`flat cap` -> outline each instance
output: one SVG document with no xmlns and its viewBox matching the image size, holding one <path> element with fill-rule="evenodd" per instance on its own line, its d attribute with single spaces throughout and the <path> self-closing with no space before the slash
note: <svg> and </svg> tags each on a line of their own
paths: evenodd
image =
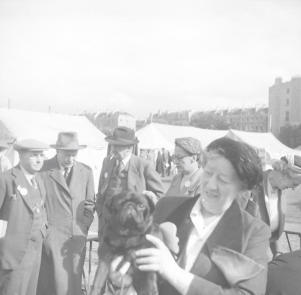
<svg viewBox="0 0 301 295">
<path fill-rule="evenodd" d="M 43 151 L 49 149 L 49 146 L 46 144 L 42 142 L 38 141 L 34 139 L 26 139 L 18 141 L 14 144 L 14 149 L 17 151 Z"/>
<path fill-rule="evenodd" d="M 201 153 L 202 151 L 202 149 L 201 144 L 199 140 L 191 137 L 185 137 L 181 138 L 176 138 L 175 141 L 175 145 L 180 147 L 186 152 L 191 155 L 196 155 Z"/>
</svg>

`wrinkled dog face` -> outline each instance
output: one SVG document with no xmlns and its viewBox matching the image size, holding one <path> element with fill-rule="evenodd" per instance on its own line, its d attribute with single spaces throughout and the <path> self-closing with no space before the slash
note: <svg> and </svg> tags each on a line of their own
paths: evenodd
<svg viewBox="0 0 301 295">
<path fill-rule="evenodd" d="M 111 215 L 110 221 L 111 225 L 115 232 L 118 232 L 122 235 L 133 235 L 144 232 L 149 226 L 152 222 L 152 214 L 154 210 L 154 205 L 152 201 L 146 196 L 142 194 L 132 193 L 134 192 L 129 192 L 125 194 L 123 193 L 113 196 L 109 208 Z"/>
</svg>

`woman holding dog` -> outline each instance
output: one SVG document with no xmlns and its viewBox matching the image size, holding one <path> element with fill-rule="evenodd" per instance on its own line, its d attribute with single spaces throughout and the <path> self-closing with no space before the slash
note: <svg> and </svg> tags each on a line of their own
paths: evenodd
<svg viewBox="0 0 301 295">
<path fill-rule="evenodd" d="M 172 198 L 163 198 L 158 202 L 155 217 L 157 222 L 169 221 L 175 223 L 178 229 L 179 245 L 180 249 L 177 262 L 172 256 L 166 246 L 156 237 L 150 235 L 146 237 L 155 247 L 136 251 L 136 262 L 140 271 L 155 271 L 161 276 L 162 282 L 159 287 L 160 293 L 165 295 L 178 294 L 200 295 L 223 294 L 264 294 L 266 289 L 268 254 L 270 231 L 267 225 L 257 218 L 255 218 L 242 209 L 239 201 L 244 192 L 252 189 L 262 181 L 262 172 L 260 160 L 254 150 L 249 146 L 224 137 L 214 141 L 207 147 L 207 151 L 201 188 L 201 194 L 199 198 L 176 197 Z"/>
</svg>

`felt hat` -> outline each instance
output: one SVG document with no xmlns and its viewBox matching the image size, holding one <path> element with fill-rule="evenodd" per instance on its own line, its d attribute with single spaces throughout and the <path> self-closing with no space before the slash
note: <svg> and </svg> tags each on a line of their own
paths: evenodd
<svg viewBox="0 0 301 295">
<path fill-rule="evenodd" d="M 120 146 L 134 145 L 138 143 L 139 142 L 135 135 L 135 131 L 134 130 L 127 127 L 118 127 L 116 128 L 115 128 L 112 135 L 105 138 L 106 141 L 113 145 L 122 145 Z"/>
<path fill-rule="evenodd" d="M 57 141 L 56 144 L 50 145 L 51 147 L 56 149 L 59 150 L 77 150 L 81 149 L 86 148 L 86 145 L 80 145 L 78 140 L 78 136 L 76 132 L 60 132 L 58 135 Z"/>
<path fill-rule="evenodd" d="M 26 139 L 18 141 L 13 145 L 13 146 L 16 151 L 42 151 L 46 150 L 50 148 L 49 145 L 46 144 L 42 142 L 38 141 L 34 139 Z"/>
</svg>

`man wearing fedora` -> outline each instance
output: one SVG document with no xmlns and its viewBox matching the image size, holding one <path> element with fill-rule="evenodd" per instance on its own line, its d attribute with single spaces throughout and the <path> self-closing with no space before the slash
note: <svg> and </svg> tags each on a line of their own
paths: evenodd
<svg viewBox="0 0 301 295">
<path fill-rule="evenodd" d="M 139 193 L 145 193 L 155 201 L 164 195 L 164 189 L 159 174 L 155 171 L 154 166 L 151 162 L 143 159 L 133 154 L 134 147 L 138 144 L 138 139 L 136 138 L 134 130 L 126 127 L 117 127 L 114 131 L 112 136 L 106 137 L 106 141 L 110 144 L 111 152 L 108 157 L 104 159 L 100 176 L 98 190 L 96 208 L 99 218 L 99 258 L 101 261 L 105 250 L 102 250 L 102 233 L 108 212 L 105 203 L 118 191 L 133 191 Z M 97 293 L 99 279 L 100 267 L 99 267 L 95 276 L 93 295 Z"/>
<path fill-rule="evenodd" d="M 108 136 L 104 139 L 110 144 L 112 150 L 110 155 L 104 159 L 100 176 L 97 197 L 97 212 L 101 217 L 107 197 L 113 194 L 116 189 L 129 190 L 140 193 L 145 192 L 155 199 L 164 196 L 164 189 L 159 175 L 155 170 L 152 163 L 133 154 L 134 146 L 138 144 L 138 139 L 136 138 L 134 130 L 126 127 L 116 127 L 112 136 Z"/>
<path fill-rule="evenodd" d="M 49 224 L 47 237 L 44 243 L 39 281 L 37 294 L 42 295 L 77 295 L 81 294 L 81 283 L 85 252 L 86 239 L 89 228 L 93 220 L 94 206 L 94 187 L 93 176 L 91 168 L 82 163 L 76 161 L 76 157 L 79 150 L 87 147 L 83 145 L 79 145 L 77 133 L 73 132 L 60 132 L 58 136 L 56 144 L 50 146 L 56 149 L 56 156 L 50 160 L 46 161 L 42 170 L 42 175 L 47 192 L 46 197 L 46 208 Z"/>
<path fill-rule="evenodd" d="M 19 141 L 14 144 L 14 149 L 18 152 L 20 161 L 17 166 L 4 172 L 0 177 L 0 295 L 29 295 L 36 294 L 41 258 L 43 238 L 46 236 L 46 230 L 47 224 L 45 206 L 44 207 L 46 193 L 42 178 L 36 173 L 42 168 L 44 160 L 43 151 L 49 148 L 46 144 L 30 139 Z"/>
</svg>

